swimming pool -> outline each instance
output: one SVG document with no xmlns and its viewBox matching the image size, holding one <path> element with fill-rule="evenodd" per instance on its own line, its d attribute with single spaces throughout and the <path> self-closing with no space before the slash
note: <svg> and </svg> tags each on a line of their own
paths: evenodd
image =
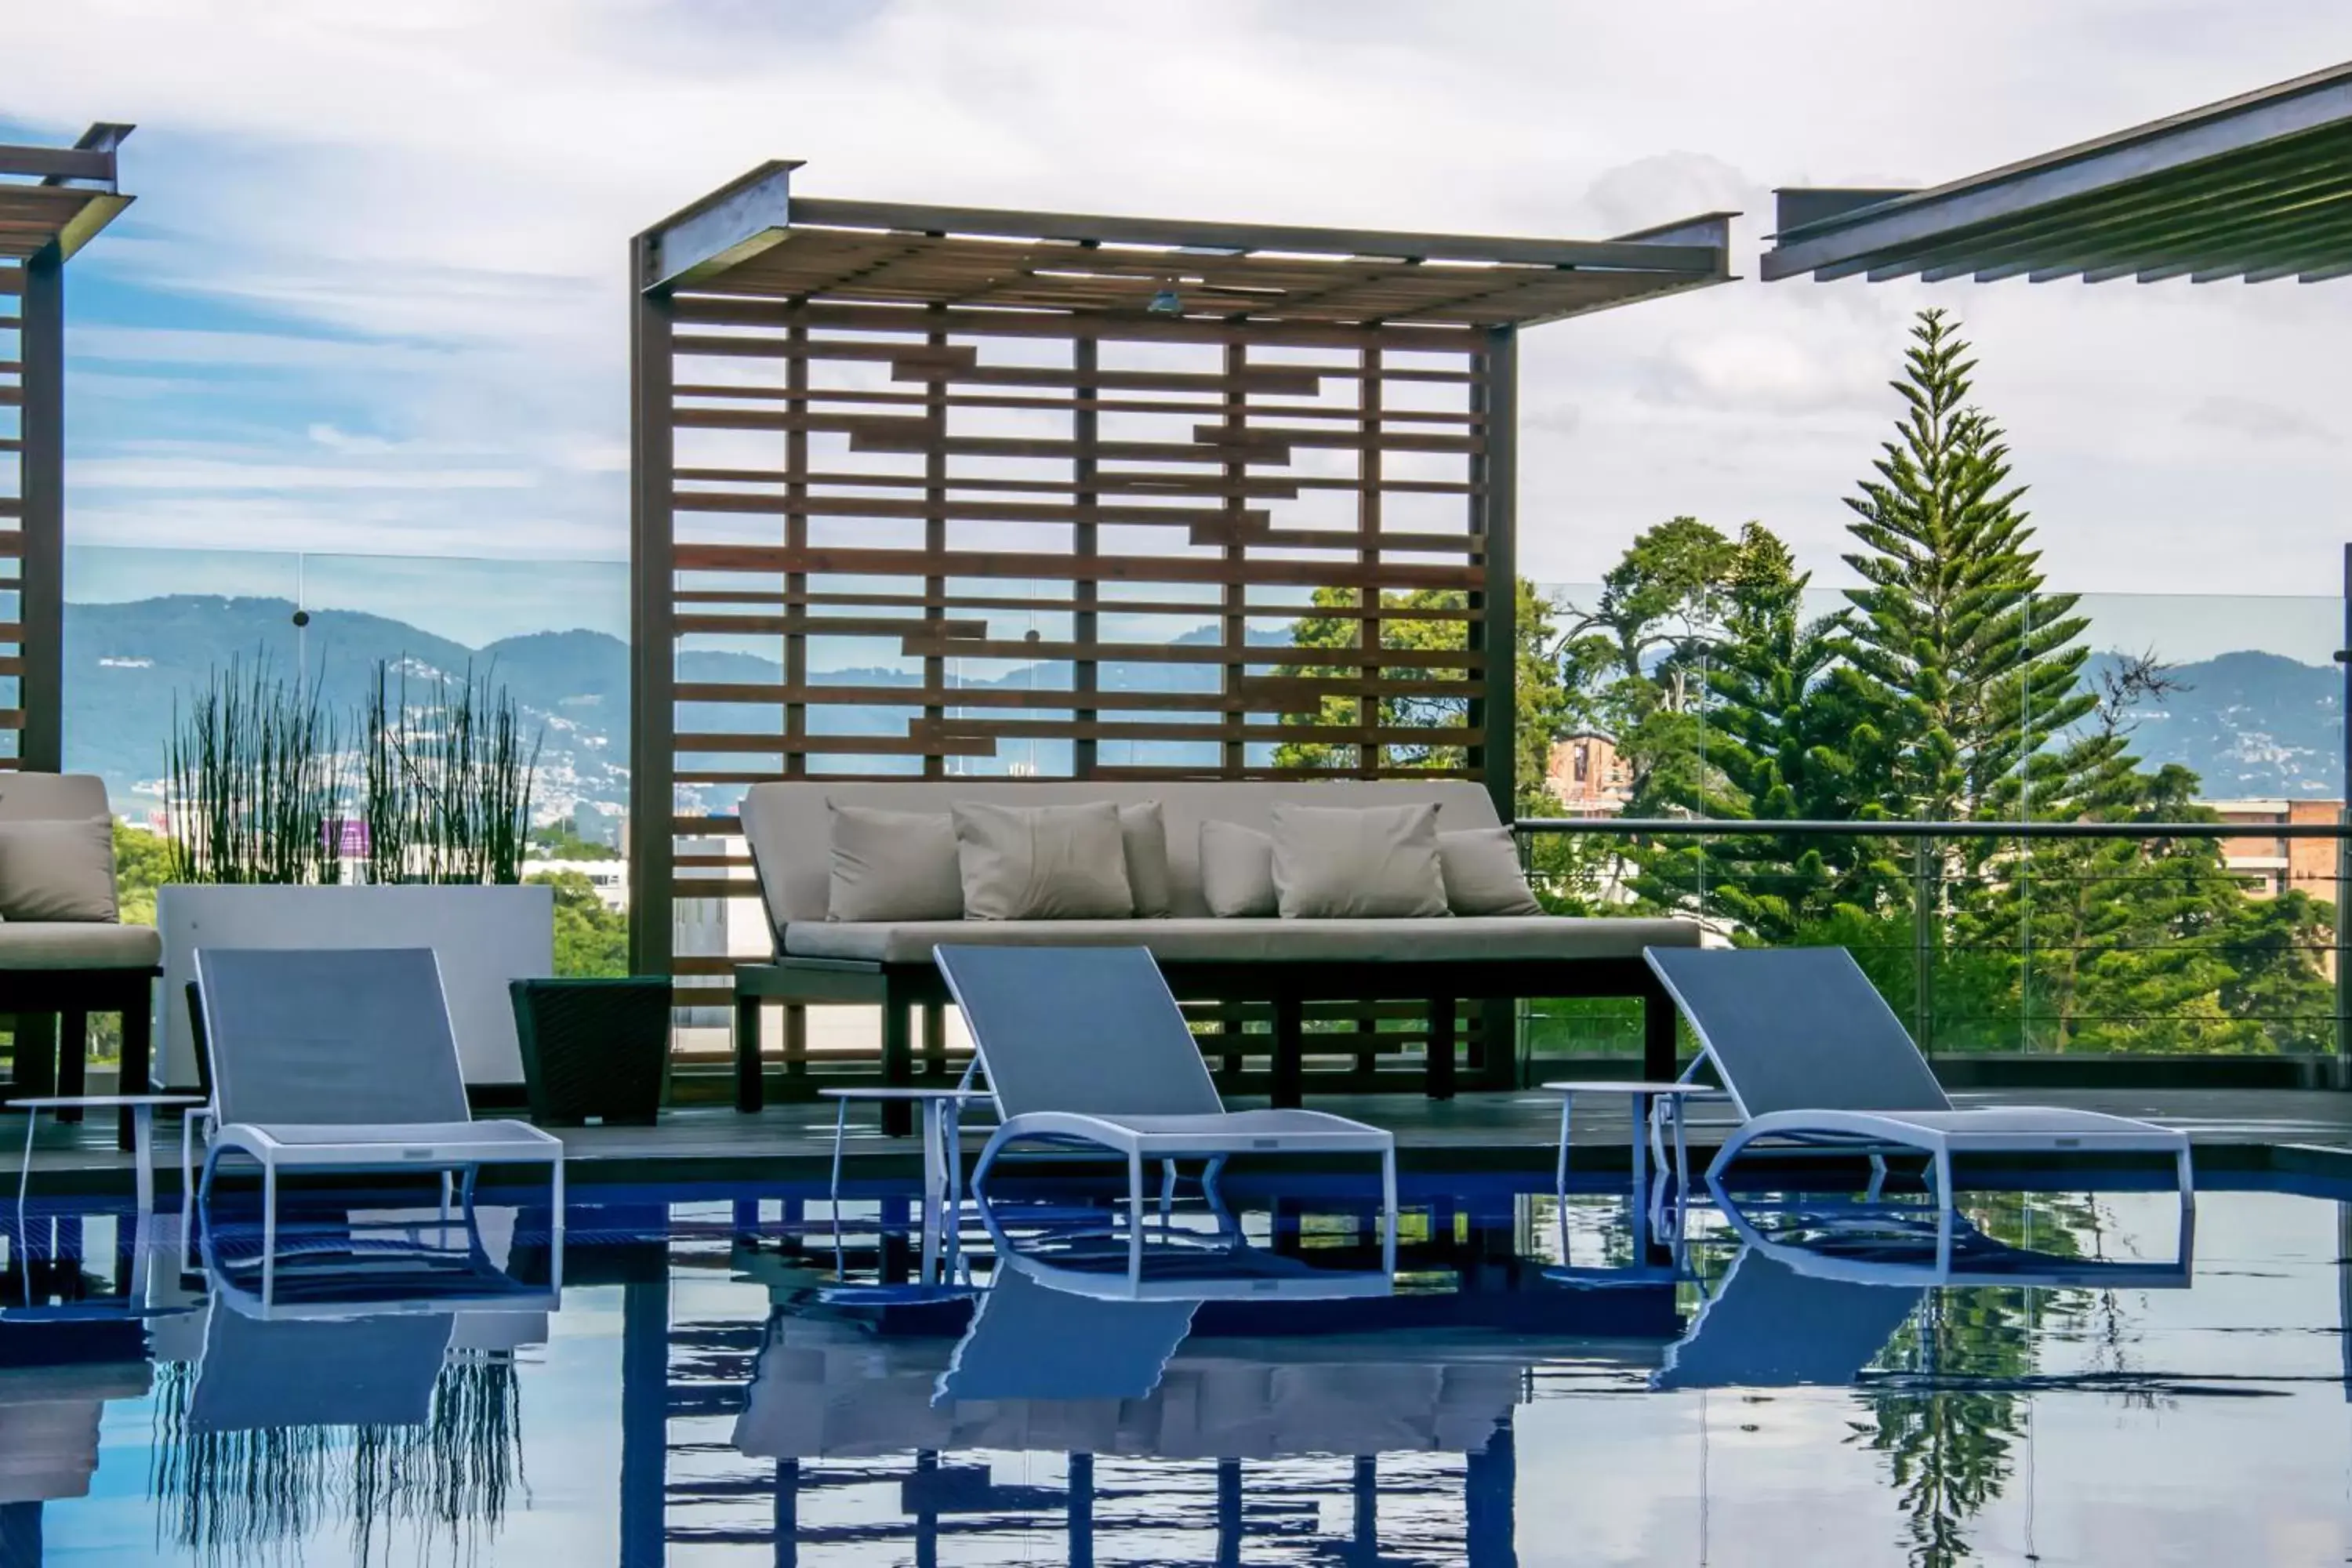
<svg viewBox="0 0 2352 1568">
<path fill-rule="evenodd" d="M 418 1275 L 395 1243 L 439 1233 L 433 1205 L 385 1195 L 311 1203 L 310 1266 L 265 1313 L 240 1283 L 226 1224 L 221 1271 L 183 1270 L 175 1220 L 37 1205 L 10 1241 L 0 1316 L 0 1562 L 1438 1563 L 2341 1563 L 2352 1550 L 2352 1407 L 2347 1407 L 2347 1207 L 2328 1194 L 2205 1189 L 2189 1228 L 2168 1192 L 1966 1194 L 1956 1284 L 1933 1284 L 1908 1213 L 1861 1228 L 1849 1194 L 1758 1202 L 1748 1238 L 1703 1208 L 1677 1249 L 1610 1190 L 1554 1196 L 1498 1177 L 1411 1183 L 1395 1286 L 1362 1284 L 1377 1248 L 1368 1194 L 1346 1181 L 1234 1188 L 1242 1258 L 1157 1257 L 1144 1300 L 1070 1246 L 1036 1268 L 1003 1267 L 978 1226 L 960 1254 L 926 1259 L 917 1207 L 900 1194 L 764 1190 L 593 1194 L 570 1213 L 560 1305 L 542 1300 L 547 1215 L 488 1203 L 458 1265 Z M 1006 1204 L 1005 1237 L 1084 1236 L 1090 1206 L 1058 1188 Z M 511 1298 L 477 1288 L 485 1270 L 519 1282 Z"/>
</svg>

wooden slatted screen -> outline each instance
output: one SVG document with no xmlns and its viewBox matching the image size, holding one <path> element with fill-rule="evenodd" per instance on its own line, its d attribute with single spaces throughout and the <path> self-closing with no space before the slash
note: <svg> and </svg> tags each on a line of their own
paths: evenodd
<svg viewBox="0 0 2352 1568">
<path fill-rule="evenodd" d="M 828 309 L 691 295 L 676 300 L 671 375 L 677 828 L 676 899 L 703 900 L 752 893 L 730 816 L 743 787 L 764 779 L 995 775 L 1150 779 L 1479 774 L 1486 662 L 1483 483 L 1489 334 L 1475 329 L 1246 329 L 1224 342 L 1183 342 L 1154 322 L 1066 317 L 1060 339 L 1003 333 L 990 312 L 903 310 L 840 327 Z M 1406 616 L 1442 634 L 1377 656 L 1301 654 L 1287 642 L 1320 593 L 1349 645 L 1378 647 L 1383 619 Z M 728 959 L 680 954 L 675 973 L 721 980 Z M 1382 698 L 1409 700 L 1412 723 L 1382 722 Z"/>
<path fill-rule="evenodd" d="M 785 162 L 763 164 L 638 237 L 634 250 L 633 963 L 677 975 L 685 1004 L 723 1005 L 733 959 L 708 941 L 709 910 L 756 892 L 732 816 L 744 788 L 761 780 L 978 776 L 1150 780 L 1466 775 L 1510 805 L 1516 333 L 1520 327 L 1718 282 L 1729 276 L 1727 214 L 1591 243 L 1088 217 L 792 197 Z M 1368 1011 L 1330 1038 L 1334 1054 L 1367 1062 L 1388 1046 Z M 1292 645 L 1302 619 L 1314 623 L 1313 651 Z M 809 1048 L 788 1021 L 788 1060 Z"/>
</svg>

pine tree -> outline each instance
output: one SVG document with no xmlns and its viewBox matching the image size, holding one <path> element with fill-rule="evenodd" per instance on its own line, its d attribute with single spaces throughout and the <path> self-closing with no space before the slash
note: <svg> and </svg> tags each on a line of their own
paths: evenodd
<svg viewBox="0 0 2352 1568">
<path fill-rule="evenodd" d="M 1696 816 L 1766 820 L 1847 820 L 1860 791 L 1847 744 L 1853 715 L 1829 677 L 1845 651 L 1846 614 L 1808 616 L 1803 606 L 1811 575 L 1797 573 L 1790 552 L 1769 530 L 1752 522 L 1744 529 L 1723 590 L 1724 619 L 1702 669 L 1707 701 L 1698 716 L 1696 764 L 1683 776 L 1669 775 L 1660 794 Z M 1902 884 L 1885 842 L 1791 833 L 1667 845 L 1654 853 L 1640 886 L 1654 899 L 1673 888 L 1700 885 L 1710 890 L 1709 910 L 1765 943 L 1786 942 L 1841 909 L 1859 912 L 1881 908 Z"/>
<path fill-rule="evenodd" d="M 1859 772 L 1885 781 L 1879 805 L 1890 816 L 1938 820 L 1993 816 L 2027 806 L 2027 760 L 2032 759 L 2033 795 L 2065 783 L 2052 776 L 2044 748 L 2095 706 L 2080 683 L 2087 649 L 2074 595 L 2047 594 L 2000 430 L 1969 402 L 1974 361 L 1940 310 L 1922 311 L 1895 390 L 1906 411 L 1850 507 L 1857 516 L 1848 530 L 1863 549 L 1843 558 L 1867 585 L 1847 592 L 1854 611 L 1849 667 L 1840 674 L 1864 723 L 1853 738 Z"/>
</svg>

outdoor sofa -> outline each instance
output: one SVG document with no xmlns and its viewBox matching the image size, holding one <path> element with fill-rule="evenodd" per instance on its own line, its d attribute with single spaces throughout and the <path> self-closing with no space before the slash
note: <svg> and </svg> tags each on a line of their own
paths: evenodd
<svg viewBox="0 0 2352 1568">
<path fill-rule="evenodd" d="M 0 1015 L 14 1016 L 16 1034 L 13 1091 L 17 1096 L 83 1093 L 90 1014 L 121 1015 L 120 1093 L 147 1093 L 151 1077 L 152 987 L 161 972 L 161 942 L 153 927 L 120 922 L 112 850 L 112 821 L 104 781 L 96 775 L 10 772 L 0 774 Z M 47 1032 L 53 1019 L 62 1019 L 62 1052 L 52 1046 Z M 130 1111 L 123 1111 L 121 1147 L 131 1148 Z"/>
<path fill-rule="evenodd" d="M 1454 1004 L 1518 997 L 1634 997 L 1644 1001 L 1644 1073 L 1672 1078 L 1675 1037 L 1674 1007 L 1643 955 L 1646 948 L 1699 945 L 1700 927 L 1683 920 L 1515 915 L 1348 919 L 1213 915 L 1203 884 L 1201 845 L 1204 822 L 1267 831 L 1278 805 L 1352 809 L 1434 804 L 1441 833 L 1501 826 L 1486 789 L 1472 781 L 1061 783 L 946 779 L 872 783 L 782 782 L 750 788 L 740 816 L 774 934 L 775 957 L 735 968 L 737 1107 L 754 1111 L 764 1102 L 760 1017 L 766 1005 L 878 1005 L 882 1010 L 882 1078 L 889 1084 L 912 1081 L 911 1009 L 949 1000 L 932 955 L 938 944 L 1145 947 L 1180 1000 L 1271 1005 L 1272 1104 L 1294 1108 L 1301 1103 L 1304 1004 L 1366 1000 L 1424 1002 L 1430 1010 L 1426 1092 L 1443 1100 L 1454 1092 Z M 1169 914 L 1160 918 L 874 921 L 830 919 L 834 806 L 946 816 L 960 804 L 1025 807 L 1104 802 L 1129 807 L 1157 802 L 1167 844 Z M 1517 1064 L 1489 1053 L 1487 1080 L 1507 1087 Z"/>
</svg>

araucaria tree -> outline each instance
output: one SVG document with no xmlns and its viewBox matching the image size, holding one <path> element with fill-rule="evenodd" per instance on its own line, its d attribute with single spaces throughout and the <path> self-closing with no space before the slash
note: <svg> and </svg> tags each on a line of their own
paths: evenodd
<svg viewBox="0 0 2352 1568">
<path fill-rule="evenodd" d="M 1866 584 L 1847 593 L 1853 606 L 1848 658 L 1836 679 L 1857 710 L 1853 743 L 1862 773 L 1878 783 L 1878 804 L 1894 816 L 1941 820 L 2004 816 L 2067 787 L 2050 742 L 2091 714 L 2096 701 L 2080 679 L 2088 653 L 2074 595 L 2047 594 L 2000 429 L 1970 402 L 1974 361 L 1940 310 L 1923 311 L 1895 389 L 1906 405 L 1896 431 L 1852 499 L 1850 531 L 1860 548 L 1843 558 Z"/>
</svg>

